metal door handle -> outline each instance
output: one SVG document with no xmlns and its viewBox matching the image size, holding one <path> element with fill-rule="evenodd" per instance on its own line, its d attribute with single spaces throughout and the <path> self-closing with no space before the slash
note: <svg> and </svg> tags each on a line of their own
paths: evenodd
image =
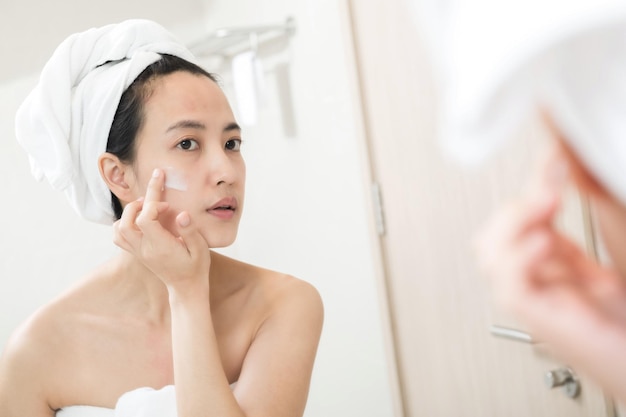
<svg viewBox="0 0 626 417">
<path fill-rule="evenodd" d="M 566 395 L 571 398 L 576 398 L 580 392 L 580 384 L 574 372 L 569 368 L 560 368 L 547 372 L 544 376 L 544 380 L 549 388 L 563 387 L 563 389 Z M 530 344 L 535 343 L 535 342 L 529 334 L 519 330 L 496 325 L 492 325 L 489 330 L 493 336 Z"/>
<path fill-rule="evenodd" d="M 562 387 L 566 395 L 571 398 L 576 398 L 580 392 L 580 384 L 574 372 L 569 368 L 560 368 L 547 372 L 544 376 L 544 380 L 549 388 Z"/>
<path fill-rule="evenodd" d="M 529 334 L 519 330 L 514 329 L 496 325 L 492 325 L 490 328 L 491 335 L 498 337 L 525 343 L 534 343 L 533 339 Z"/>
</svg>

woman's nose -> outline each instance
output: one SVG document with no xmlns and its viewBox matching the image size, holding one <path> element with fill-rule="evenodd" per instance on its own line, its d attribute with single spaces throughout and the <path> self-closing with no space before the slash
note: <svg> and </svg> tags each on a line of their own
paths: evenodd
<svg viewBox="0 0 626 417">
<path fill-rule="evenodd" d="M 209 181 L 213 184 L 219 185 L 224 184 L 230 185 L 236 182 L 238 178 L 238 164 L 230 157 L 225 149 L 216 149 L 211 152 L 209 152 L 207 164 L 209 172 Z"/>
</svg>

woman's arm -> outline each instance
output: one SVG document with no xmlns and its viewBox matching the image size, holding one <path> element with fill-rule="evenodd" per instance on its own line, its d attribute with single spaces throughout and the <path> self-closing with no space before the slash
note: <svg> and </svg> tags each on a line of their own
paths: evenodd
<svg viewBox="0 0 626 417">
<path fill-rule="evenodd" d="M 172 315 L 172 331 L 174 364 L 179 416 L 213 415 L 217 416 L 276 417 L 302 417 L 307 398 L 312 370 L 322 326 L 323 312 L 321 300 L 316 290 L 309 284 L 291 277 L 285 277 L 282 286 L 273 302 L 273 308 L 258 330 L 245 357 L 241 373 L 233 395 L 222 367 L 212 321 L 209 315 L 208 291 L 200 289 L 184 294 L 170 292 Z"/>
<path fill-rule="evenodd" d="M 47 393 L 43 379 L 45 373 L 48 368 L 46 361 L 49 357 L 39 351 L 37 342 L 33 337 L 32 326 L 26 326 L 18 330 L 11 338 L 5 347 L 0 358 L 0 417 L 21 417 L 25 416 L 40 417 L 52 417 L 55 413 L 47 403 Z"/>
<path fill-rule="evenodd" d="M 240 405 L 248 417 L 261 417 L 265 416 L 282 417 L 302 416 L 308 395 L 311 376 L 323 322 L 323 305 L 317 290 L 309 284 L 291 277 L 285 277 L 285 282 L 274 301 L 274 308 L 258 330 L 245 358 L 239 380 L 234 391 Z"/>
<path fill-rule="evenodd" d="M 176 392 L 178 413 L 179 417 L 208 416 L 241 417 L 245 416 L 233 395 L 223 368 L 210 313 L 208 286 L 204 288 L 182 294 L 174 290 L 170 291 L 170 300 L 172 327 L 172 344 Z"/>
</svg>

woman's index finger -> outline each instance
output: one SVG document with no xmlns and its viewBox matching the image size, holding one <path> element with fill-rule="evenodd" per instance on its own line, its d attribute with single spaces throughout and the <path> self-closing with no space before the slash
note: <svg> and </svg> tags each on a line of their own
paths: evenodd
<svg viewBox="0 0 626 417">
<path fill-rule="evenodd" d="M 149 182 L 148 182 L 145 199 L 145 202 L 151 202 L 155 201 L 157 202 L 161 201 L 162 194 L 164 185 L 164 174 L 162 169 L 155 168 Z"/>
</svg>

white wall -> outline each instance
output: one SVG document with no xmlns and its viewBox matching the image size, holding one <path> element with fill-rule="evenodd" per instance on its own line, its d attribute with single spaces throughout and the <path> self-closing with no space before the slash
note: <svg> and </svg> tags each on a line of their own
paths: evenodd
<svg viewBox="0 0 626 417">
<path fill-rule="evenodd" d="M 231 0 L 216 0 L 207 5 L 209 27 L 215 27 L 281 23 L 287 16 L 295 17 L 297 29 L 289 50 L 280 57 L 269 57 L 265 66 L 267 87 L 271 93 L 278 90 L 272 62 L 289 62 L 295 114 L 296 137 L 285 137 L 276 97 L 272 96 L 257 126 L 244 128 L 245 153 L 248 169 L 246 211 L 238 240 L 230 251 L 241 259 L 293 274 L 314 284 L 325 301 L 326 320 L 306 416 L 392 416 L 390 385 L 383 345 L 382 331 L 366 207 L 369 203 L 363 179 L 359 117 L 353 89 L 357 82 L 350 63 L 350 45 L 346 35 L 347 17 L 343 15 L 342 2 L 335 0 L 239 0 L 237 8 L 229 7 Z"/>
<path fill-rule="evenodd" d="M 288 15 L 296 18 L 297 30 L 289 50 L 266 57 L 264 61 L 268 92 L 268 104 L 262 108 L 258 125 L 244 129 L 244 154 L 248 168 L 246 206 L 238 240 L 232 247 L 222 251 L 249 262 L 295 275 L 314 284 L 324 298 L 326 318 L 306 413 L 308 417 L 391 416 L 393 412 L 387 359 L 384 349 L 382 324 L 368 220 L 368 200 L 364 181 L 358 105 L 355 101 L 355 75 L 352 71 L 350 45 L 346 37 L 346 20 L 339 0 L 214 0 L 205 3 L 207 28 L 283 22 Z M 36 184 L 30 175 L 27 160 L 15 142 L 12 119 L 18 104 L 34 82 L 33 76 L 0 85 L 0 173 L 4 185 L 2 215 L 0 221 L 2 257 L 0 263 L 0 344 L 4 345 L 10 331 L 34 309 L 77 280 L 83 273 L 115 251 L 108 228 L 90 224 L 76 217 L 62 196 L 50 190 L 47 184 Z M 296 135 L 286 135 L 276 93 L 278 89 L 275 67 L 288 62 Z M 229 72 L 222 67 L 225 91 L 231 92 Z"/>
<path fill-rule="evenodd" d="M 62 194 L 54 192 L 46 183 L 36 183 L 31 175 L 27 157 L 16 142 L 13 127 L 13 120 L 18 104 L 35 83 L 35 77 L 29 77 L 0 85 L 0 177 L 2 181 L 2 203 L 0 221 L 0 229 L 2 236 L 0 240 L 0 278 L 1 282 L 0 301 L 0 345 L 4 344 L 11 330 L 38 306 L 44 303 L 74 282 L 88 270 L 111 254 L 113 249 L 108 228 L 87 223 L 74 214 Z"/>
</svg>

